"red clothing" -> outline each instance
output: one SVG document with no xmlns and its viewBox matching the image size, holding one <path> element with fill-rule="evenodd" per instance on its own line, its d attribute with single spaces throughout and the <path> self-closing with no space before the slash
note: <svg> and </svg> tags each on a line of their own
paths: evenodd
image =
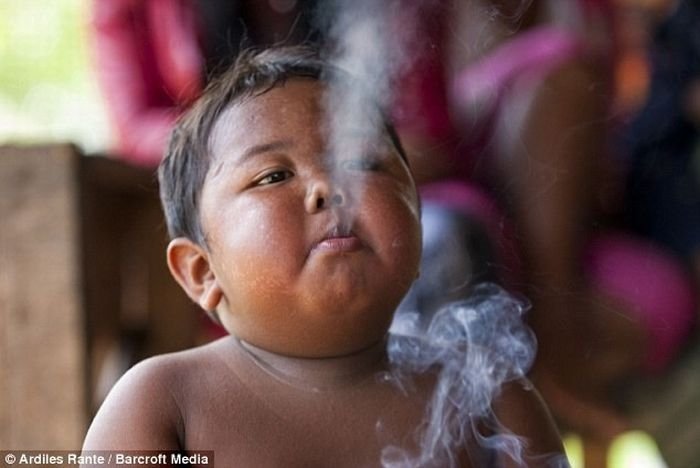
<svg viewBox="0 0 700 468">
<path fill-rule="evenodd" d="M 117 144 L 114 151 L 127 160 L 138 165 L 154 167 L 159 163 L 167 136 L 181 108 L 199 94 L 203 85 L 204 60 L 198 36 L 198 27 L 191 0 L 95 0 L 93 4 L 93 25 L 97 73 L 117 132 Z"/>
</svg>

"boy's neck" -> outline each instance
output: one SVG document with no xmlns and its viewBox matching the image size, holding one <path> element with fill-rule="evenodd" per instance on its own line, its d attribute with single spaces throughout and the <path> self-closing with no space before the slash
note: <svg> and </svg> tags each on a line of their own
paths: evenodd
<svg viewBox="0 0 700 468">
<path fill-rule="evenodd" d="M 386 341 L 383 340 L 369 347 L 354 353 L 337 357 L 319 358 L 306 358 L 289 356 L 275 353 L 262 349 L 236 338 L 234 338 L 243 355 L 250 359 L 253 364 L 272 378 L 283 384 L 302 390 L 317 392 L 342 388 L 350 388 L 371 378 L 378 376 L 380 372 L 386 369 Z"/>
</svg>

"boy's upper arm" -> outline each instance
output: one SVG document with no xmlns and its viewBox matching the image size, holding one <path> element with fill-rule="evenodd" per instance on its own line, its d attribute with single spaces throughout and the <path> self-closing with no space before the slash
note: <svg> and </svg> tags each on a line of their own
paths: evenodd
<svg viewBox="0 0 700 468">
<path fill-rule="evenodd" d="M 89 428 L 83 447 L 83 451 L 100 450 L 176 450 L 180 448 L 178 435 L 182 420 L 179 407 L 169 388 L 175 379 L 162 358 L 156 358 L 141 362 L 128 371 L 116 384 L 102 405 Z"/>
<path fill-rule="evenodd" d="M 500 396 L 494 404 L 494 409 L 499 420 L 509 431 L 526 439 L 525 456 L 526 466 L 566 466 L 557 464 L 555 460 L 565 460 L 564 450 L 558 430 L 543 400 L 531 383 L 525 380 L 519 380 L 505 385 Z M 510 466 L 506 456 L 506 460 L 502 460 L 504 466 Z"/>
</svg>

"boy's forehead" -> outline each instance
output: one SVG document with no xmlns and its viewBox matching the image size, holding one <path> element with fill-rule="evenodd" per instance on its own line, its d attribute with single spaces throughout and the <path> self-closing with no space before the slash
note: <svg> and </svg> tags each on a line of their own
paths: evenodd
<svg viewBox="0 0 700 468">
<path fill-rule="evenodd" d="M 391 140 L 385 127 L 378 108 L 372 109 L 360 123 L 355 118 L 337 122 L 344 117 L 335 113 L 331 101 L 327 100 L 328 85 L 318 80 L 306 79 L 291 79 L 261 93 L 254 94 L 230 105 L 221 115 L 214 124 L 209 143 L 210 153 L 214 162 L 223 156 L 228 159 L 244 156 L 253 147 L 285 144 L 292 145 L 307 138 L 317 138 L 327 145 L 331 139 L 351 141 L 354 145 L 362 147 L 391 145 Z"/>
<path fill-rule="evenodd" d="M 292 130 L 306 127 L 307 131 L 319 129 L 323 106 L 323 87 L 321 83 L 308 79 L 296 79 L 282 83 L 264 91 L 247 96 L 228 106 L 215 122 L 209 140 L 209 149 L 214 156 L 229 153 L 232 149 L 245 150 L 244 146 L 252 141 L 263 141 Z"/>
</svg>

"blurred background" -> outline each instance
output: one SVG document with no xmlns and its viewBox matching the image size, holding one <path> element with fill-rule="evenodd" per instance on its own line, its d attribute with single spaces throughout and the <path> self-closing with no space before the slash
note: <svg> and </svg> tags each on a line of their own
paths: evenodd
<svg viewBox="0 0 700 468">
<path fill-rule="evenodd" d="M 398 129 L 406 144 L 432 220 L 454 233 L 466 260 L 455 269 L 473 280 L 495 280 L 533 299 L 532 323 L 542 346 L 534 376 L 563 431 L 574 467 L 700 467 L 700 354 L 695 324 L 697 315 L 700 152 L 700 2 L 665 0 L 555 0 L 549 1 L 429 0 L 419 36 L 429 47 L 416 47 L 394 107 Z M 166 237 L 154 175 L 167 133 L 177 115 L 197 96 L 206 80 L 227 64 L 244 45 L 324 40 L 324 31 L 313 22 L 324 2 L 285 0 L 236 1 L 155 0 L 0 0 L 0 309 L 0 449 L 78 449 L 91 418 L 111 386 L 130 365 L 150 355 L 186 348 L 223 336 L 170 280 L 164 261 Z M 432 304 L 418 286 L 403 307 Z M 635 236 L 598 234 L 604 224 Z M 570 202 L 551 207 L 550 200 Z M 445 11 L 455 12 L 447 24 Z"/>
<path fill-rule="evenodd" d="M 112 133 L 95 75 L 89 42 L 88 15 L 91 2 L 83 0 L 63 0 L 46 2 L 39 0 L 20 1 L 2 0 L 0 4 L 0 100 L 0 138 L 4 143 L 73 142 L 89 153 L 105 151 L 110 145 Z"/>
</svg>

